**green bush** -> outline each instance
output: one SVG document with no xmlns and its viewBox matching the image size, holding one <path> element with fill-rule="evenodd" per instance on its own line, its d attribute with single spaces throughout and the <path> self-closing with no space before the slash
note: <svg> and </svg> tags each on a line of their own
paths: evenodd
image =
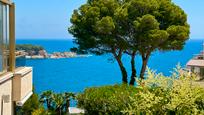
<svg viewBox="0 0 204 115">
<path fill-rule="evenodd" d="M 85 109 L 87 114 L 91 115 L 95 115 L 99 114 L 101 115 L 110 114 L 114 114 L 118 115 L 122 114 L 121 110 L 122 110 L 129 104 L 130 100 L 130 96 L 135 94 L 137 91 L 137 89 L 136 88 L 123 85 L 124 86 L 119 85 L 115 85 L 113 86 L 107 86 L 101 87 L 89 88 L 84 91 L 84 93 L 78 95 L 77 97 L 78 103 L 78 107 L 83 108 Z"/>
<path fill-rule="evenodd" d="M 77 96 L 78 103 L 78 107 L 85 109 L 87 114 L 94 115 L 101 115 L 105 114 L 118 115 L 122 114 L 139 115 L 147 114 L 150 115 L 158 115 L 183 114 L 187 115 L 196 114 L 194 115 L 200 114 L 204 114 L 204 88 L 198 87 L 194 81 L 195 76 L 186 72 L 181 70 L 181 68 L 177 68 L 172 74 L 171 76 L 167 77 L 161 74 L 156 74 L 155 72 L 148 69 L 147 72 L 147 80 L 137 80 L 138 86 L 135 87 L 124 85 L 107 86 L 91 88 L 86 89 L 83 93 Z"/>
<path fill-rule="evenodd" d="M 31 115 L 57 115 L 55 113 L 44 109 L 42 106 L 41 108 L 34 110 Z"/>
<path fill-rule="evenodd" d="M 179 68 L 175 69 L 175 70 L 170 77 L 167 77 L 161 74 L 157 74 L 149 69 L 147 72 L 148 79 L 139 82 L 139 86 L 136 86 L 141 89 L 139 93 L 137 93 L 133 96 L 131 96 L 131 101 L 124 112 L 124 113 L 129 114 L 151 114 L 149 115 L 178 114 L 193 115 L 204 114 L 204 89 L 196 85 L 194 81 L 194 76 L 188 73 L 183 71 Z"/>
</svg>

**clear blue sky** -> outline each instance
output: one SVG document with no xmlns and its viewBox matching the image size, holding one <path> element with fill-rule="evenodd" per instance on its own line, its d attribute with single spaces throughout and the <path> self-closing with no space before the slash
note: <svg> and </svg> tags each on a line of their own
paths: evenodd
<svg viewBox="0 0 204 115">
<path fill-rule="evenodd" d="M 72 14 L 73 10 L 77 8 L 82 4 L 86 2 L 86 0 L 13 0 L 16 4 L 16 37 L 18 38 L 29 39 L 62 39 L 72 38 L 72 36 L 67 32 L 67 28 L 71 25 L 70 24 L 69 20 Z M 204 39 L 204 0 L 194 0 L 196 1 L 188 0 L 173 0 L 176 4 L 182 7 L 188 15 L 188 21 L 191 26 L 191 39 Z"/>
</svg>

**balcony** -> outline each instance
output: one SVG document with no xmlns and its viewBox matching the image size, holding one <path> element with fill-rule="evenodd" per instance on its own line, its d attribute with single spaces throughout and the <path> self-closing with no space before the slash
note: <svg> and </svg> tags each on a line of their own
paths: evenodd
<svg viewBox="0 0 204 115">
<path fill-rule="evenodd" d="M 17 106 L 22 106 L 28 99 L 32 94 L 32 68 L 30 67 L 19 67 L 21 68 L 17 68 L 15 71 L 13 79 L 13 101 L 15 101 Z"/>
</svg>

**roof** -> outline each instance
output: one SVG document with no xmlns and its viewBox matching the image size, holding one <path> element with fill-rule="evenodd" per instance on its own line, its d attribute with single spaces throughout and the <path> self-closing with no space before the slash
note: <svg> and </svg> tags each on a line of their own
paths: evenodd
<svg viewBox="0 0 204 115">
<path fill-rule="evenodd" d="M 3 4 L 11 5 L 12 4 L 12 0 L 0 0 L 0 2 L 5 3 Z"/>
<path fill-rule="evenodd" d="M 204 60 L 194 59 L 190 60 L 187 64 L 187 66 L 191 66 L 200 67 L 204 67 Z"/>
</svg>

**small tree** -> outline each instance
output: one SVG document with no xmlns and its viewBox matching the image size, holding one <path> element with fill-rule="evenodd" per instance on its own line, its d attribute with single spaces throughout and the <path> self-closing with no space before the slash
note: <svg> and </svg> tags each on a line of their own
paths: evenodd
<svg viewBox="0 0 204 115">
<path fill-rule="evenodd" d="M 75 94 L 73 93 L 65 93 L 63 94 L 64 100 L 65 101 L 63 107 L 64 109 L 65 107 L 65 111 L 68 115 L 69 114 L 69 110 L 70 104 L 71 99 L 75 99 Z"/>
<path fill-rule="evenodd" d="M 64 102 L 63 95 L 61 94 L 53 94 L 53 100 L 52 100 L 55 111 L 58 115 L 62 115 L 63 113 L 63 106 Z"/>
<path fill-rule="evenodd" d="M 51 114 L 56 114 L 60 115 L 69 114 L 70 101 L 75 98 L 75 94 L 73 93 L 65 92 L 67 93 L 55 93 L 51 91 L 46 91 L 41 94 L 40 102 L 41 102 L 47 106 L 47 108 L 40 108 L 35 111 L 36 114 L 41 112 L 43 114 L 42 112 L 44 111 L 48 112 L 45 114 L 53 113 Z"/>
<path fill-rule="evenodd" d="M 52 110 L 53 109 L 52 106 L 53 92 L 49 90 L 44 92 L 40 95 L 40 102 L 45 103 L 47 107 L 48 110 Z"/>
</svg>

